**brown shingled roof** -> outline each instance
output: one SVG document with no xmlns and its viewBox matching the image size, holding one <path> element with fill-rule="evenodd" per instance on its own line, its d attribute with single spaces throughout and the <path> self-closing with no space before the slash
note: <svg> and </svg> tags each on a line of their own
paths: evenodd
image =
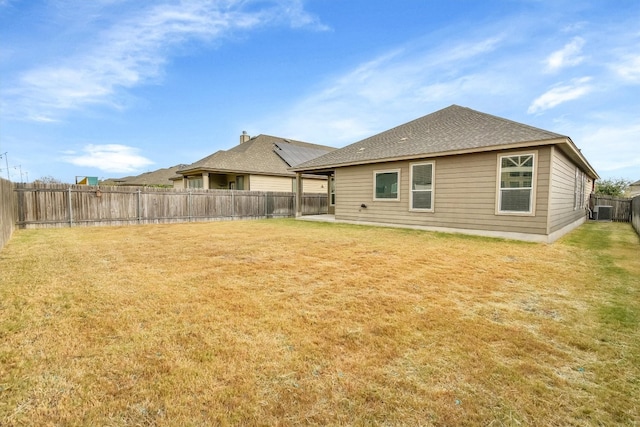
<svg viewBox="0 0 640 427">
<path fill-rule="evenodd" d="M 114 185 L 137 186 L 172 186 L 173 184 L 171 178 L 177 177 L 176 171 L 185 167 L 187 165 L 181 164 L 168 168 L 164 168 L 148 172 L 135 176 L 130 176 L 119 178 L 110 178 L 101 182 L 101 185 Z"/>
<path fill-rule="evenodd" d="M 297 166 L 292 170 L 315 170 L 339 166 L 415 157 L 422 157 L 447 153 L 471 151 L 533 141 L 569 139 L 562 135 L 480 112 L 464 107 L 453 105 L 443 109 L 370 137 Z"/>
<path fill-rule="evenodd" d="M 228 150 L 220 150 L 183 168 L 179 173 L 184 174 L 195 171 L 213 171 L 293 176 L 296 175 L 288 170 L 289 166 L 276 151 L 280 147 L 293 146 L 301 150 L 307 149 L 319 155 L 335 150 L 336 148 L 261 134 Z"/>
</svg>

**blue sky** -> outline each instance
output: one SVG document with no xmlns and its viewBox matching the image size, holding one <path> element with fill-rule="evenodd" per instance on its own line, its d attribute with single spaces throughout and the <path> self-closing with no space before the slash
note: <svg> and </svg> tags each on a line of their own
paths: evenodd
<svg viewBox="0 0 640 427">
<path fill-rule="evenodd" d="M 640 3 L 636 0 L 597 1 L 531 0 L 478 1 L 384 0 L 189 0 L 181 1 L 103 0 L 0 0 L 0 156 L 0 175 L 14 181 L 51 177 L 73 183 L 76 176 L 119 177 L 196 161 L 220 149 L 233 148 L 243 130 L 253 136 L 261 133 L 340 147 L 453 104 L 457 104 L 570 136 L 603 178 L 640 179 Z"/>
</svg>

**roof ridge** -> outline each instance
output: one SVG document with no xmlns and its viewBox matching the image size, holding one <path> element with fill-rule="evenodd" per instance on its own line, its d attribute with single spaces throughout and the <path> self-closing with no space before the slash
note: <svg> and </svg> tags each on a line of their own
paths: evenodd
<svg viewBox="0 0 640 427">
<path fill-rule="evenodd" d="M 555 137 L 568 137 L 567 135 L 559 134 L 555 132 L 533 126 L 502 117 L 494 115 L 489 113 L 485 113 L 465 106 L 460 106 L 453 104 L 451 107 L 455 106 L 464 109 L 468 110 L 472 112 L 486 116 L 511 124 L 513 124 L 528 128 L 529 129 L 555 135 Z"/>
<path fill-rule="evenodd" d="M 266 134 L 260 134 L 256 136 L 251 139 L 256 138 L 263 136 L 281 140 L 287 142 L 300 143 L 313 146 L 325 148 L 335 149 L 336 147 L 304 141 L 291 138 L 272 135 Z"/>
<path fill-rule="evenodd" d="M 313 167 L 325 167 L 341 164 L 356 164 L 387 159 L 421 157 L 473 150 L 497 149 L 518 144 L 557 140 L 571 140 L 567 136 L 494 115 L 478 111 L 468 107 L 453 104 L 444 108 L 383 131 L 304 163 L 298 166 Z"/>
</svg>

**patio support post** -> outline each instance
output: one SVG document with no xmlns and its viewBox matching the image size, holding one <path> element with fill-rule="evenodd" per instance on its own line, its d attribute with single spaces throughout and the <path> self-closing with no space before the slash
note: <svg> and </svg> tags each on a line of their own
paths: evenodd
<svg viewBox="0 0 640 427">
<path fill-rule="evenodd" d="M 296 172 L 296 187 L 295 202 L 296 210 L 295 217 L 297 218 L 302 216 L 302 205 L 303 189 L 302 176 L 301 172 Z"/>
<path fill-rule="evenodd" d="M 209 188 L 209 174 L 208 172 L 204 172 L 202 173 L 203 185 L 203 189 L 208 190 Z"/>
</svg>

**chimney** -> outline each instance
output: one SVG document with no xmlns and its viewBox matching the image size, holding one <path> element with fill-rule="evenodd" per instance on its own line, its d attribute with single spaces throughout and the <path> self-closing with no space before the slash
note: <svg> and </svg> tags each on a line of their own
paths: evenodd
<svg viewBox="0 0 640 427">
<path fill-rule="evenodd" d="M 241 144 L 248 141 L 250 138 L 246 131 L 242 131 L 242 134 L 240 136 L 240 144 Z"/>
</svg>

